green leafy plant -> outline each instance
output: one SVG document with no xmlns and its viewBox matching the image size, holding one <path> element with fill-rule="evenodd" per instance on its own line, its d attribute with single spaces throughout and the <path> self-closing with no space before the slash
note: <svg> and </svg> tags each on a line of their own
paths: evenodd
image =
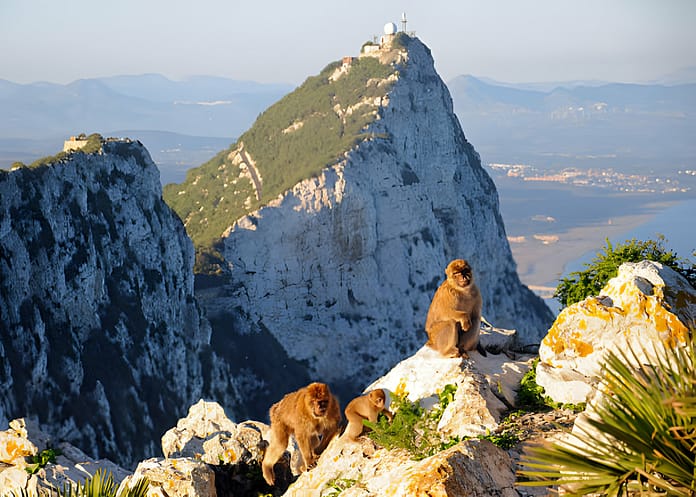
<svg viewBox="0 0 696 497">
<path fill-rule="evenodd" d="M 521 406 L 528 410 L 538 410 L 550 408 L 554 409 L 561 406 L 556 403 L 549 397 L 545 395 L 545 391 L 543 387 L 537 384 L 536 379 L 536 369 L 540 359 L 538 357 L 533 360 L 530 370 L 525 373 L 520 383 L 520 387 L 517 392 L 517 405 Z"/>
<path fill-rule="evenodd" d="M 449 384 L 438 394 L 439 402 L 432 409 L 426 410 L 417 403 L 409 400 L 406 393 L 401 394 L 397 393 L 392 393 L 391 409 L 395 412 L 391 423 L 385 418 L 380 417 L 376 423 L 364 421 L 365 425 L 372 430 L 367 434 L 376 443 L 388 449 L 402 448 L 408 451 L 413 459 L 418 460 L 428 457 L 459 442 L 458 438 L 454 437 L 446 439 L 437 431 L 437 426 L 447 406 L 453 399 L 458 386 Z"/>
<path fill-rule="evenodd" d="M 28 464 L 25 469 L 29 474 L 35 474 L 49 463 L 55 463 L 57 456 L 63 454 L 60 450 L 49 447 L 34 455 L 28 457 Z"/>
<path fill-rule="evenodd" d="M 518 480 L 526 477 L 530 481 L 517 481 L 519 485 L 534 486 L 563 486 L 569 496 L 578 496 L 590 493 L 605 496 L 648 495 L 664 495 L 680 497 L 695 497 L 696 489 L 696 349 L 693 339 L 684 347 L 669 348 L 661 344 L 654 346 L 649 355 L 654 358 L 651 365 L 638 360 L 639 355 L 632 349 L 608 354 L 602 369 L 604 385 L 602 398 L 592 405 L 595 414 L 588 416 L 586 424 L 576 425 L 576 431 L 568 434 L 563 441 L 533 446 L 527 449 L 522 457 Z"/>
<path fill-rule="evenodd" d="M 149 480 L 146 478 L 142 478 L 132 487 L 118 492 L 118 486 L 116 485 L 111 472 L 106 472 L 100 469 L 96 471 L 93 477 L 87 479 L 82 483 L 65 485 L 60 489 L 42 490 L 42 497 L 146 497 L 149 487 Z M 39 497 L 38 493 L 25 489 L 5 494 L 5 497 Z"/>
<path fill-rule="evenodd" d="M 516 446 L 520 441 L 518 433 L 515 429 L 509 428 L 494 432 L 489 432 L 484 435 L 480 435 L 478 438 L 490 441 L 490 442 L 504 450 L 510 449 Z"/>
<path fill-rule="evenodd" d="M 658 262 L 671 268 L 686 278 L 692 285 L 696 286 L 696 266 L 688 261 L 679 257 L 673 252 L 664 248 L 665 236 L 659 236 L 657 240 L 638 241 L 634 238 L 614 247 L 607 238 L 605 248 L 589 263 L 583 265 L 587 268 L 583 271 L 571 272 L 566 278 L 562 278 L 553 295 L 564 307 L 583 300 L 589 296 L 598 295 L 603 286 L 612 278 L 617 275 L 619 266 L 625 262 L 639 262 L 643 260 L 650 260 Z"/>
<path fill-rule="evenodd" d="M 342 492 L 354 486 L 359 482 L 355 479 L 339 478 L 335 478 L 330 480 L 326 483 L 325 490 L 329 490 L 328 493 L 322 493 L 322 497 L 335 497 L 339 496 Z"/>
</svg>

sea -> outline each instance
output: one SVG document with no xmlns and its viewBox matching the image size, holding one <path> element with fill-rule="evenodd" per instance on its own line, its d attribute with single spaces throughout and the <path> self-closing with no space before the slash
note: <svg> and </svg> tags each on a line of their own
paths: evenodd
<svg viewBox="0 0 696 497">
<path fill-rule="evenodd" d="M 670 206 L 654 215 L 649 221 L 642 225 L 617 236 L 610 237 L 610 243 L 615 244 L 633 239 L 640 240 L 656 239 L 660 236 L 664 236 L 664 247 L 692 264 L 696 263 L 696 198 L 681 201 L 675 205 Z M 564 274 L 584 269 L 584 265 L 590 262 L 596 255 L 597 251 L 591 251 L 566 265 Z"/>
<path fill-rule="evenodd" d="M 670 206 L 656 213 L 650 220 L 639 226 L 618 235 L 608 237 L 613 246 L 633 239 L 641 241 L 650 240 L 656 240 L 660 237 L 664 237 L 663 246 L 666 250 L 670 250 L 683 260 L 686 266 L 696 264 L 696 199 L 689 199 Z M 586 252 L 582 256 L 567 263 L 562 272 L 564 278 L 572 272 L 584 270 L 604 247 L 603 245 L 597 249 Z M 557 300 L 547 294 L 541 297 L 556 316 L 563 308 Z"/>
</svg>

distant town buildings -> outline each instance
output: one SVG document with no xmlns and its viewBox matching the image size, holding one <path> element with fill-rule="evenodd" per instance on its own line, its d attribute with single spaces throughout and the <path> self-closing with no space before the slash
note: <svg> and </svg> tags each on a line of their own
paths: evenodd
<svg viewBox="0 0 696 497">
<path fill-rule="evenodd" d="M 492 163 L 488 165 L 494 176 L 498 175 L 530 182 L 538 182 L 559 183 L 577 186 L 588 186 L 606 188 L 622 192 L 645 193 L 684 193 L 692 190 L 696 183 L 696 170 L 679 170 L 673 177 L 667 174 L 663 176 L 619 173 L 610 168 L 604 169 L 587 169 L 567 168 L 559 171 L 541 170 L 527 164 L 510 164 Z"/>
</svg>

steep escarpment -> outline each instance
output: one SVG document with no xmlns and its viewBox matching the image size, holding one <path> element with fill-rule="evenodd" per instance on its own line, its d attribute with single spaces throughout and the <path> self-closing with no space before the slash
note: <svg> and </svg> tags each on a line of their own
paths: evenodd
<svg viewBox="0 0 696 497">
<path fill-rule="evenodd" d="M 202 360 L 210 337 L 193 294 L 193 247 L 179 219 L 162 200 L 159 172 L 142 145 L 128 141 L 106 141 L 98 153 L 74 153 L 52 164 L 0 173 L 0 425 L 15 417 L 34 416 L 52 433 L 75 444 L 96 458 L 106 456 L 126 466 L 157 451 L 156 440 L 193 400 L 199 399 L 203 388 Z"/>
<path fill-rule="evenodd" d="M 285 104 L 294 100 L 291 93 L 259 119 L 246 136 L 264 135 L 276 152 L 269 156 L 261 141 L 240 141 L 222 155 L 214 166 L 191 171 L 186 183 L 170 187 L 167 198 L 190 205 L 187 211 L 179 211 L 190 233 L 209 223 L 213 214 L 222 241 L 216 247 L 222 257 L 223 283 L 196 292 L 213 323 L 213 341 L 242 343 L 255 335 L 283 351 L 249 362 L 249 370 L 276 369 L 277 382 L 287 381 L 284 369 L 289 363 L 305 369 L 307 376 L 332 383 L 348 395 L 364 387 L 365 378 L 379 376 L 394 364 L 416 350 L 426 341 L 423 327 L 430 299 L 444 276 L 444 267 L 453 258 L 469 259 L 482 292 L 484 317 L 496 326 L 517 329 L 519 345 L 537 344 L 552 322 L 552 314 L 539 298 L 520 283 L 506 238 L 495 186 L 481 166 L 478 154 L 467 140 L 453 111 L 449 92 L 436 72 L 429 49 L 417 39 L 400 34 L 368 54 L 329 66 L 319 77 L 307 80 L 316 90 L 319 104 L 294 114 Z M 277 174 L 296 180 L 279 193 L 261 192 L 254 186 Z M 217 208 L 232 196 L 246 204 L 248 214 L 238 219 Z M 301 142 L 308 148 L 301 153 L 322 157 L 321 168 L 306 168 L 307 161 L 292 153 Z M 369 59 L 379 70 L 367 78 L 347 79 Z M 229 173 L 229 180 L 215 183 L 227 192 L 216 198 L 205 184 L 212 177 L 221 178 Z M 322 146 L 344 137 L 349 139 L 342 149 Z M 346 125 L 358 119 L 358 131 Z M 267 380 L 254 392 L 270 387 Z M 350 81 L 350 91 L 338 86 Z M 304 177 L 298 181 L 296 173 L 302 169 Z M 273 121 L 280 123 L 276 128 L 267 127 Z M 311 129 L 300 143 L 300 134 Z M 248 173 L 253 166 L 257 179 Z"/>
</svg>

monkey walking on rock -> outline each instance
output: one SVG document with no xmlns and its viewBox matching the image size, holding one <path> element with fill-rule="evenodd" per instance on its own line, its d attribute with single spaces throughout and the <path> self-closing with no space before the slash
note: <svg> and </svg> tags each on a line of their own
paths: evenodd
<svg viewBox="0 0 696 497">
<path fill-rule="evenodd" d="M 338 401 L 325 383 L 314 382 L 294 392 L 289 393 L 271 407 L 269 412 L 270 420 L 270 443 L 266 450 L 262 463 L 262 470 L 263 476 L 268 485 L 273 486 L 275 482 L 274 466 L 286 449 L 290 436 L 293 435 L 298 445 L 302 459 L 301 473 L 308 470 L 315 464 L 319 456 L 338 432 L 342 418 Z"/>
<path fill-rule="evenodd" d="M 482 304 L 482 299 L 478 288 L 474 282 L 472 270 L 468 262 L 462 259 L 455 259 L 449 263 L 445 271 L 446 279 L 438 288 L 433 298 L 427 315 L 425 327 L 428 338 L 427 345 L 446 357 L 468 357 L 467 352 L 476 349 L 483 355 L 487 355 L 479 341 Z"/>
</svg>

